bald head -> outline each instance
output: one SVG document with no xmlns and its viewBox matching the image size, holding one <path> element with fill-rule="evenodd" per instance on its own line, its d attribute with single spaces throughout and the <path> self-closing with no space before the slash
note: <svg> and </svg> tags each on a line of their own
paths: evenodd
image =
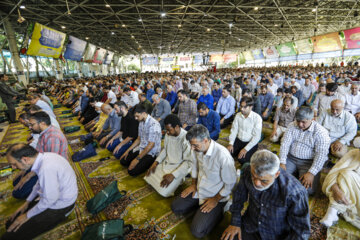
<svg viewBox="0 0 360 240">
<path fill-rule="evenodd" d="M 339 99 L 336 99 L 331 102 L 331 113 L 332 115 L 337 117 L 338 116 L 341 114 L 344 108 L 344 103 L 343 101 Z"/>
<path fill-rule="evenodd" d="M 107 104 L 103 104 L 101 107 L 101 109 L 105 114 L 109 115 L 113 109 L 112 108 L 111 106 Z"/>
</svg>

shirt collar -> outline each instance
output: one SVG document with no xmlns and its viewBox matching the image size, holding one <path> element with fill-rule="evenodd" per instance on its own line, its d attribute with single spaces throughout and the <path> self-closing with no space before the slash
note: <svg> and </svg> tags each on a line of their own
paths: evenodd
<svg viewBox="0 0 360 240">
<path fill-rule="evenodd" d="M 310 131 L 308 132 L 313 132 L 315 127 L 315 124 L 313 119 L 310 126 L 307 130 L 306 130 L 303 132 Z"/>
<path fill-rule="evenodd" d="M 111 117 L 113 117 L 115 114 L 115 110 L 111 110 L 113 111 L 108 115 Z"/>
<path fill-rule="evenodd" d="M 51 127 L 53 125 L 50 125 L 50 126 L 45 129 L 45 130 L 40 133 L 40 135 L 42 135 L 46 133 Z"/>
<path fill-rule="evenodd" d="M 32 171 L 38 174 L 43 158 L 44 153 L 43 155 L 43 153 L 38 153 L 38 155 L 35 160 L 31 168 L 31 172 Z"/>
<path fill-rule="evenodd" d="M 213 140 L 210 140 L 210 144 L 208 149 L 205 155 L 205 156 L 209 156 L 209 158 L 212 154 L 214 149 L 215 144 Z"/>
</svg>

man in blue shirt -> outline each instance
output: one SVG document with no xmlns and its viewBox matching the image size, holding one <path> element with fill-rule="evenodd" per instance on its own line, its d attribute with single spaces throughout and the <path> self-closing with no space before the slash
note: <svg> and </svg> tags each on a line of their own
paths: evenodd
<svg viewBox="0 0 360 240">
<path fill-rule="evenodd" d="M 240 181 L 233 194 L 233 202 L 230 209 L 232 216 L 230 225 L 223 233 L 221 240 L 236 240 L 241 239 L 245 240 L 260 239 L 274 240 L 295 239 L 299 239 L 304 240 L 310 238 L 310 222 L 308 198 L 306 190 L 298 180 L 284 170 L 280 168 L 280 160 L 275 154 L 267 150 L 259 150 L 251 157 L 250 167 L 245 168 L 241 175 Z M 241 213 L 245 204 L 249 200 L 249 204 L 243 216 Z"/>
<path fill-rule="evenodd" d="M 214 140 L 215 141 L 219 138 L 220 128 L 220 118 L 219 114 L 215 111 L 211 109 L 209 109 L 207 105 L 202 102 L 198 104 L 197 109 L 199 113 L 199 117 L 197 123 L 197 124 L 201 124 L 205 126 L 208 130 L 210 134 L 210 138 Z"/>
<path fill-rule="evenodd" d="M 214 85 L 213 83 L 214 89 L 212 91 L 212 95 L 214 99 L 214 107 L 215 107 L 222 95 L 222 89 L 220 87 L 220 83 L 218 81 L 214 81 Z"/>
<path fill-rule="evenodd" d="M 216 108 L 216 112 L 219 113 L 221 120 L 220 119 L 221 129 L 222 129 L 227 127 L 232 121 L 234 116 L 235 110 L 235 99 L 230 95 L 231 91 L 231 87 L 227 85 L 222 91 L 222 97 L 220 98 Z"/>
<path fill-rule="evenodd" d="M 146 94 L 147 101 L 148 100 L 152 103 L 153 103 L 152 96 L 154 93 L 155 95 L 155 92 L 153 88 L 152 89 L 152 85 L 149 81 L 146 85 L 146 91 L 147 89 Z"/>
<path fill-rule="evenodd" d="M 209 109 L 213 109 L 214 102 L 214 98 L 209 93 L 209 88 L 205 87 L 202 90 L 202 94 L 199 98 L 197 102 L 197 104 L 201 103 L 205 103 Z"/>
<path fill-rule="evenodd" d="M 274 100 L 274 95 L 268 91 L 268 89 L 266 85 L 261 87 L 260 92 L 259 98 L 261 103 L 261 115 L 262 119 L 266 121 L 269 117 L 272 111 L 272 108 Z"/>
<path fill-rule="evenodd" d="M 165 99 L 170 103 L 171 108 L 173 108 L 177 101 L 177 94 L 174 90 L 173 92 L 173 88 L 170 84 L 168 85 L 167 86 L 167 95 Z"/>
</svg>

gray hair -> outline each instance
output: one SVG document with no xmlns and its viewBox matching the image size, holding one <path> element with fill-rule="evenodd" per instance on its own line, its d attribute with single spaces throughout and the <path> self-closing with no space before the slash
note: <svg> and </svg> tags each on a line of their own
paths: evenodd
<svg viewBox="0 0 360 240">
<path fill-rule="evenodd" d="M 157 94 L 153 94 L 152 99 L 155 100 L 159 100 L 160 98 L 161 97 Z"/>
<path fill-rule="evenodd" d="M 280 165 L 280 161 L 277 155 L 273 153 L 268 150 L 258 150 L 258 151 L 254 153 L 252 157 L 251 156 L 250 164 L 253 168 L 257 176 L 263 176 L 268 174 L 273 176 L 279 171 Z"/>
<path fill-rule="evenodd" d="M 211 140 L 210 135 L 208 129 L 204 126 L 200 124 L 195 124 L 197 125 L 192 126 L 190 130 L 188 131 L 186 135 L 186 139 L 189 141 L 193 139 L 197 139 L 198 141 L 202 141 L 205 139 Z"/>
<path fill-rule="evenodd" d="M 303 107 L 301 107 L 297 110 L 295 114 L 295 118 L 297 121 L 308 120 L 312 120 L 314 118 L 314 114 L 313 110 L 309 107 L 301 106 Z"/>
</svg>

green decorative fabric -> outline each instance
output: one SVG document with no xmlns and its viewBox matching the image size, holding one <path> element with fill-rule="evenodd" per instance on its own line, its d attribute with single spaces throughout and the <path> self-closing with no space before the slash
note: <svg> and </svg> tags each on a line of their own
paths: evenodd
<svg viewBox="0 0 360 240">
<path fill-rule="evenodd" d="M 66 126 L 68 127 L 64 127 L 64 132 L 67 133 L 72 133 L 80 130 L 81 127 L 79 126 Z"/>
<path fill-rule="evenodd" d="M 297 54 L 295 49 L 294 47 L 294 43 L 292 42 L 288 42 L 286 43 L 280 44 L 276 46 L 276 48 L 279 53 L 280 57 L 295 56 Z"/>
<path fill-rule="evenodd" d="M 104 221 L 90 225 L 86 227 L 81 238 L 83 240 L 99 240 L 116 239 L 120 240 L 124 239 L 123 236 L 123 231 L 124 221 L 121 219 L 116 219 L 114 220 L 110 220 Z"/>
<path fill-rule="evenodd" d="M 71 110 L 68 110 L 60 112 L 63 114 L 67 114 L 73 112 Z"/>
</svg>

